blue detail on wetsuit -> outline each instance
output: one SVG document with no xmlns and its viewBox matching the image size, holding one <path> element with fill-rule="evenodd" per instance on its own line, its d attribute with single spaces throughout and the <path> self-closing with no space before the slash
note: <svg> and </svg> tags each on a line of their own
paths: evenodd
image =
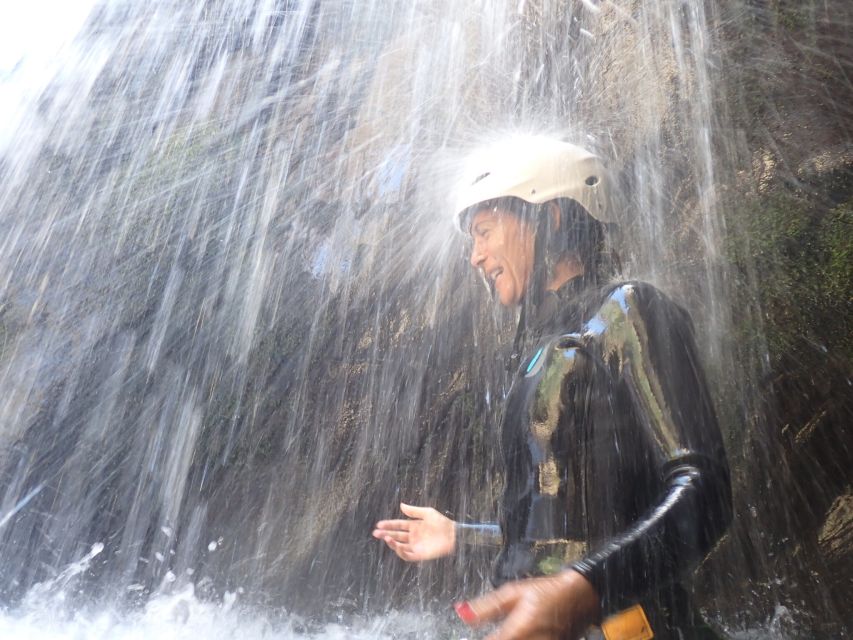
<svg viewBox="0 0 853 640">
<path fill-rule="evenodd" d="M 544 350 L 544 347 L 538 350 L 528 365 L 526 370 L 525 375 L 529 375 L 538 361 L 540 357 Z"/>
</svg>

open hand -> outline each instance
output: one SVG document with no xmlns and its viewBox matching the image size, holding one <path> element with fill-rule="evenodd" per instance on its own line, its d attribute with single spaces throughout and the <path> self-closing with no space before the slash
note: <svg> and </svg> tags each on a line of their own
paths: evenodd
<svg viewBox="0 0 853 640">
<path fill-rule="evenodd" d="M 402 559 L 411 562 L 416 562 L 438 558 L 452 554 L 455 549 L 455 522 L 432 508 L 413 506 L 401 503 L 400 508 L 404 515 L 409 516 L 409 520 L 382 520 L 377 523 L 372 534 L 375 538 L 382 540 Z"/>
<path fill-rule="evenodd" d="M 504 620 L 497 631 L 488 636 L 486 640 L 574 640 L 582 635 L 600 616 L 599 598 L 593 586 L 580 574 L 570 569 L 551 576 L 509 582 L 496 590 L 470 602 L 457 604 L 456 609 L 461 619 L 471 626 L 478 627 L 488 622 Z"/>
</svg>

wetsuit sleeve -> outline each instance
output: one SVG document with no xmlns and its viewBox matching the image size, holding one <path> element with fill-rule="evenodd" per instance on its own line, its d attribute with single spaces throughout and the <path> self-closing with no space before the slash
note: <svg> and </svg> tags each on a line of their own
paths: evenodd
<svg viewBox="0 0 853 640">
<path fill-rule="evenodd" d="M 730 478 L 719 428 L 698 359 L 690 320 L 686 313 L 649 285 L 623 285 L 607 298 L 599 313 L 604 330 L 598 338 L 602 359 L 622 393 L 629 397 L 639 443 L 658 478 L 661 493 L 628 529 L 598 545 L 594 552 L 570 566 L 592 582 L 601 597 L 602 612 L 605 616 L 666 585 L 705 556 L 731 520 Z"/>
<path fill-rule="evenodd" d="M 496 523 L 462 523 L 456 522 L 454 525 L 455 536 L 457 547 L 461 545 L 478 546 L 491 546 L 498 547 L 502 545 L 503 538 L 500 525 Z"/>
</svg>

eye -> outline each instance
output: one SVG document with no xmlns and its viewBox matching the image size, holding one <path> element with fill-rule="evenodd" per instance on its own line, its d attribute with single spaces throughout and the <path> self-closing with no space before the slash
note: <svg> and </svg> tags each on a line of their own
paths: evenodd
<svg viewBox="0 0 853 640">
<path fill-rule="evenodd" d="M 484 225 L 477 227 L 473 229 L 472 236 L 475 240 L 478 239 L 486 240 L 492 230 L 491 227 Z"/>
</svg>

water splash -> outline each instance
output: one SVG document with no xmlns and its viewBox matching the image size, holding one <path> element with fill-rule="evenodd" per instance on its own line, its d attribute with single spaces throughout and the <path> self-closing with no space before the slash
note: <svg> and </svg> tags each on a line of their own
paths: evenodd
<svg viewBox="0 0 853 640">
<path fill-rule="evenodd" d="M 393 563 L 368 537 L 371 523 L 400 500 L 433 503 L 458 516 L 487 517 L 500 481 L 492 432 L 507 381 L 501 344 L 515 318 L 491 309 L 441 211 L 459 152 L 504 130 L 556 131 L 609 157 L 626 188 L 623 227 L 627 273 L 662 285 L 693 310 L 713 378 L 731 452 L 746 477 L 752 441 L 765 446 L 756 391 L 771 362 L 762 331 L 746 357 L 731 347 L 735 315 L 762 316 L 754 297 L 746 310 L 732 308 L 732 291 L 742 286 L 726 261 L 723 206 L 747 191 L 753 155 L 760 160 L 760 190 L 785 166 L 783 154 L 753 150 L 732 111 L 733 42 L 767 52 L 778 39 L 751 3 L 486 1 L 463 7 L 453 2 L 363 2 L 196 0 L 191 3 L 105 1 L 69 6 L 51 53 L 5 56 L 0 83 L 0 205 L 0 556 L 0 596 L 13 607 L 4 623 L 37 624 L 15 605 L 77 561 L 96 539 L 105 549 L 74 577 L 74 598 L 106 602 L 100 612 L 58 621 L 57 634 L 88 628 L 128 634 L 158 622 L 118 612 L 176 598 L 213 634 L 243 619 L 224 607 L 225 595 L 243 587 L 246 606 L 356 612 L 394 602 L 413 609 L 439 595 L 443 603 L 482 587 L 488 559 L 467 557 L 458 571 L 443 565 L 414 569 Z M 744 506 L 728 542 L 730 564 L 751 568 L 746 581 L 778 571 L 769 559 L 785 538 L 753 526 Z M 749 598 L 763 624 L 789 582 L 745 585 L 713 564 L 705 584 L 712 610 Z M 850 20 L 842 5 L 825 19 L 815 2 L 780 19 L 813 21 L 807 37 Z M 762 488 L 756 483 L 741 486 L 742 505 L 761 504 Z M 830 596 L 817 588 L 807 610 L 829 607 Z M 191 576 L 195 591 L 164 594 Z M 840 52 L 820 63 L 846 68 L 845 53 Z M 729 35 L 734 26 L 756 30 L 741 38 Z M 363 628 L 386 634 L 380 618 Z M 180 622 L 157 633 L 183 633 Z M 830 105 L 843 116 L 844 99 Z M 781 133 L 764 146 L 777 149 Z"/>
<path fill-rule="evenodd" d="M 236 593 L 227 593 L 220 602 L 209 602 L 195 597 L 193 584 L 171 595 L 153 595 L 141 611 L 127 613 L 111 609 L 82 609 L 69 614 L 57 614 L 54 607 L 25 608 L 10 612 L 0 612 L 0 636 L 36 640 L 138 640 L 154 637 L 170 640 L 187 640 L 200 637 L 222 640 L 238 637 L 250 640 L 391 640 L 395 639 L 422 640 L 445 638 L 465 639 L 466 635 L 447 621 L 426 613 L 390 613 L 346 622 L 312 623 L 292 614 L 273 615 L 267 610 L 257 610 L 241 606 Z"/>
<path fill-rule="evenodd" d="M 399 612 L 395 611 L 369 616 L 332 614 L 333 621 L 320 622 L 282 611 L 253 607 L 240 602 L 246 592 L 240 587 L 217 598 L 201 595 L 208 589 L 204 583 L 194 584 L 189 574 L 179 578 L 168 571 L 158 588 L 133 607 L 123 609 L 96 603 L 80 606 L 72 596 L 78 587 L 77 579 L 90 568 L 93 559 L 103 552 L 104 545 L 96 542 L 87 554 L 67 567 L 56 578 L 32 586 L 17 608 L 0 610 L 0 636 L 38 640 L 96 640 L 100 639 L 129 640 L 154 637 L 178 640 L 202 637 L 214 640 L 238 637 L 254 640 L 266 639 L 273 640 L 370 640 L 454 638 L 462 640 L 466 635 L 460 623 L 453 620 L 449 610 L 443 617 L 427 611 Z M 143 591 L 142 585 L 127 585 L 128 592 Z"/>
</svg>

